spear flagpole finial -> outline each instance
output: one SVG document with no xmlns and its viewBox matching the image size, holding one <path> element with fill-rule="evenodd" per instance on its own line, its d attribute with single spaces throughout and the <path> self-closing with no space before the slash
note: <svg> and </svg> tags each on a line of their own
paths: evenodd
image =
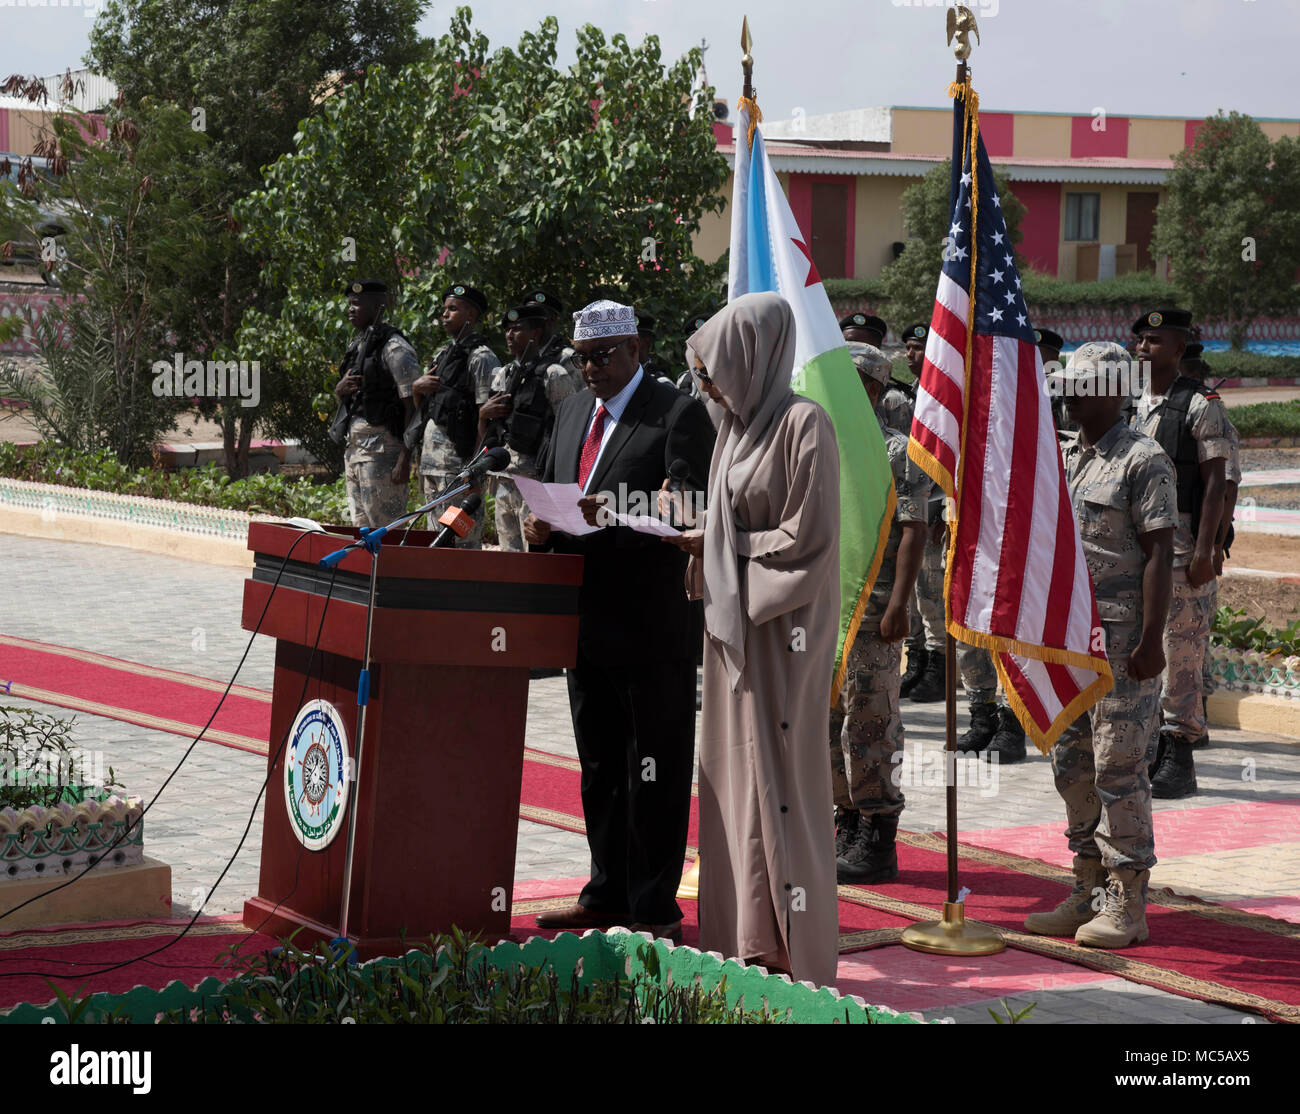
<svg viewBox="0 0 1300 1114">
<path fill-rule="evenodd" d="M 752 39 L 748 24 L 747 16 L 743 17 L 741 43 L 743 53 L 742 60 L 742 65 L 744 80 L 744 87 L 743 94 L 745 98 L 752 100 L 754 95 L 752 84 L 753 57 L 751 53 L 752 45 Z"/>
</svg>

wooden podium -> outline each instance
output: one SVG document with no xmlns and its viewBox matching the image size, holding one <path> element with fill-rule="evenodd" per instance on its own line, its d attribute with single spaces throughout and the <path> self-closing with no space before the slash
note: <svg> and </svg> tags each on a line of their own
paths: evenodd
<svg viewBox="0 0 1300 1114">
<path fill-rule="evenodd" d="M 352 785 L 346 808 L 358 811 L 349 925 L 360 958 L 397 953 L 454 926 L 493 942 L 509 933 L 530 667 L 567 667 L 575 664 L 582 557 L 427 548 L 434 535 L 413 530 L 404 548 L 398 532 L 385 538 L 378 560 L 370 688 L 359 782 Z M 255 568 L 244 586 L 242 627 L 260 631 L 277 639 L 259 892 L 244 904 L 243 923 L 272 935 L 291 934 L 303 946 L 337 936 L 347 835 L 346 814 L 339 835 L 321 851 L 307 850 L 291 827 L 285 800 L 284 746 L 301 706 L 318 699 L 335 705 L 345 725 L 350 753 L 356 759 L 357 689 L 362 663 L 371 560 L 366 550 L 353 551 L 340 563 L 327 606 L 332 570 L 319 568 L 319 559 L 356 539 L 356 529 L 339 527 L 303 538 L 283 564 L 301 530 L 255 521 L 248 532 Z"/>
</svg>

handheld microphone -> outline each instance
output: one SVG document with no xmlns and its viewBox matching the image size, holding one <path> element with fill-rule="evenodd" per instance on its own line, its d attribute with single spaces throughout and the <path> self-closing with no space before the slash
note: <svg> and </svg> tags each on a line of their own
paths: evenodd
<svg viewBox="0 0 1300 1114">
<path fill-rule="evenodd" d="M 487 472 L 499 471 L 508 467 L 511 461 L 510 453 L 508 449 L 498 446 L 485 446 L 475 458 L 463 469 L 457 474 L 457 479 L 464 480 L 470 480 L 475 479 Z"/>
<path fill-rule="evenodd" d="M 470 494 L 461 503 L 459 507 L 449 507 L 437 521 L 443 527 L 429 547 L 434 548 L 453 548 L 457 540 L 465 538 L 474 527 L 474 516 L 482 503 L 482 498 L 477 494 Z"/>
<path fill-rule="evenodd" d="M 669 487 L 669 492 L 679 494 L 684 493 L 690 473 L 689 463 L 678 457 L 670 463 L 668 471 Z M 670 519 L 670 525 L 677 529 L 684 529 L 684 523 L 674 507 Z"/>
</svg>

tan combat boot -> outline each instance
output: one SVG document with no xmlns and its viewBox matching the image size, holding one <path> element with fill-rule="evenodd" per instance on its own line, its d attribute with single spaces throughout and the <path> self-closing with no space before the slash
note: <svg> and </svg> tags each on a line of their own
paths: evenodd
<svg viewBox="0 0 1300 1114">
<path fill-rule="evenodd" d="M 1051 912 L 1030 914 L 1025 921 L 1025 931 L 1036 934 L 1058 936 L 1069 936 L 1095 916 L 1093 904 L 1095 890 L 1106 888 L 1106 869 L 1099 859 L 1076 857 L 1073 861 L 1074 883 L 1069 895 Z"/>
<path fill-rule="evenodd" d="M 1132 944 L 1145 942 L 1150 937 L 1145 915 L 1146 887 L 1149 871 L 1137 871 L 1129 869 L 1117 869 L 1109 872 L 1109 882 L 1102 910 L 1090 921 L 1076 930 L 1075 941 L 1080 945 L 1112 949 L 1124 948 Z"/>
</svg>

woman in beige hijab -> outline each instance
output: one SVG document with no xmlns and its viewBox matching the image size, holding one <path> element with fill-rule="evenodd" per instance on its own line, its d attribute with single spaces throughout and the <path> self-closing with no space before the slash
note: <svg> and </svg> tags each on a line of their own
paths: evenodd
<svg viewBox="0 0 1300 1114">
<path fill-rule="evenodd" d="M 704 390 L 721 409 L 704 528 L 671 541 L 693 554 L 688 573 L 694 598 L 704 595 L 706 628 L 700 757 L 700 947 L 769 966 L 821 986 L 835 983 L 838 935 L 830 770 L 825 741 L 839 613 L 839 463 L 834 428 L 822 406 L 791 391 L 796 328 L 789 304 L 775 293 L 745 295 L 726 306 L 687 341 L 688 358 Z"/>
</svg>

